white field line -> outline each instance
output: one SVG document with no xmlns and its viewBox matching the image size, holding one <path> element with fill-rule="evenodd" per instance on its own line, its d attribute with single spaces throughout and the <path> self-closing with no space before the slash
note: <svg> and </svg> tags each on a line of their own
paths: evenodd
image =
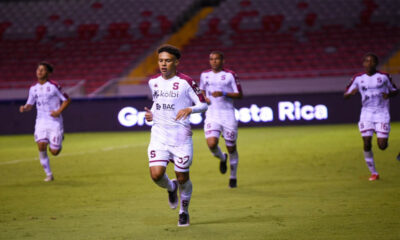
<svg viewBox="0 0 400 240">
<path fill-rule="evenodd" d="M 100 149 L 86 151 L 66 153 L 65 154 L 61 153 L 57 158 L 61 158 L 66 157 L 83 155 L 95 153 L 101 152 L 99 151 L 105 152 L 133 147 L 143 147 L 148 145 L 146 144 L 140 144 L 132 145 L 128 144 L 130 145 L 111 146 Z M 37 157 L 30 157 L 32 158 L 28 158 L 12 160 L 4 162 L 0 162 L 0 165 L 6 165 L 19 163 L 24 162 L 37 161 L 40 159 Z"/>
</svg>

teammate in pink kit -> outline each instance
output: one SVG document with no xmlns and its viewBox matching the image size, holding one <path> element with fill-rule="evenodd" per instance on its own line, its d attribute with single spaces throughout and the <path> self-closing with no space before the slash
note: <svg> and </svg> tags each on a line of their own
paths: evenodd
<svg viewBox="0 0 400 240">
<path fill-rule="evenodd" d="M 44 181 L 48 182 L 54 180 L 53 174 L 51 170 L 47 153 L 47 149 L 48 143 L 50 152 L 55 156 L 61 152 L 63 137 L 63 119 L 61 114 L 67 107 L 70 103 L 70 97 L 61 91 L 61 87 L 54 82 L 49 80 L 49 75 L 53 72 L 53 68 L 48 62 L 42 62 L 38 64 L 36 72 L 38 82 L 30 87 L 28 100 L 25 105 L 19 107 L 19 111 L 22 113 L 32 110 L 34 104 L 36 104 L 37 113 L 36 120 L 34 137 L 39 149 L 39 158 L 46 174 Z"/>
<path fill-rule="evenodd" d="M 153 121 L 153 125 L 151 131 L 151 139 L 148 148 L 148 154 L 151 177 L 156 184 L 168 191 L 169 204 L 172 209 L 176 208 L 178 204 L 178 199 L 177 192 L 179 187 L 180 203 L 178 226 L 188 226 L 190 225 L 188 208 L 192 193 L 192 183 L 189 177 L 189 168 L 192 162 L 193 154 L 192 132 L 190 125 L 189 117 L 191 113 L 199 113 L 207 110 L 207 106 L 204 97 L 195 82 L 188 76 L 178 72 L 176 70 L 181 55 L 178 49 L 170 45 L 166 45 L 158 48 L 158 63 L 161 74 L 156 75 L 149 80 L 149 86 L 151 90 L 153 98 L 153 104 L 150 110 L 145 108 L 146 112 L 145 117 L 147 121 Z M 174 168 L 177 180 L 170 180 L 165 172 L 169 162 L 174 163 Z"/>
<path fill-rule="evenodd" d="M 203 72 L 200 77 L 200 88 L 205 96 L 206 101 L 209 107 L 206 113 L 204 128 L 207 144 L 212 154 L 220 160 L 220 173 L 225 174 L 227 170 L 227 161 L 228 155 L 222 152 L 218 145 L 218 141 L 221 134 L 225 140 L 225 143 L 229 154 L 230 168 L 230 175 L 229 186 L 233 188 L 237 187 L 237 170 L 239 158 L 236 145 L 238 130 L 238 123 L 235 117 L 235 110 L 233 104 L 233 99 L 238 99 L 242 98 L 242 90 L 240 84 L 236 75 L 233 71 L 223 68 L 224 62 L 224 53 L 217 51 L 212 51 L 209 56 L 209 61 L 211 69 Z"/>
<path fill-rule="evenodd" d="M 375 131 L 377 138 L 377 142 L 380 149 L 385 150 L 388 145 L 388 140 L 390 128 L 389 98 L 397 95 L 398 90 L 392 82 L 391 78 L 388 74 L 377 71 L 378 58 L 375 54 L 369 53 L 364 56 L 363 65 L 367 73 L 365 73 L 355 75 L 344 93 L 344 97 L 347 98 L 359 92 L 361 94 L 362 106 L 360 120 L 358 124 L 364 144 L 364 155 L 366 163 L 371 173 L 370 181 L 374 181 L 379 179 L 379 175 L 375 167 L 371 143 L 373 134 Z"/>
</svg>

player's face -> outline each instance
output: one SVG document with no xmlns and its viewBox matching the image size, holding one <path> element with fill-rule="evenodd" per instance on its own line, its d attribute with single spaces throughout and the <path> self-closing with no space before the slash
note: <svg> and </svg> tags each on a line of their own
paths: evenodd
<svg viewBox="0 0 400 240">
<path fill-rule="evenodd" d="M 178 61 L 175 56 L 167 52 L 160 52 L 158 56 L 158 62 L 159 68 L 161 73 L 164 78 L 170 78 L 176 75 L 176 68 L 178 64 Z"/>
<path fill-rule="evenodd" d="M 222 68 L 223 64 L 223 60 L 222 60 L 220 55 L 218 54 L 210 54 L 209 60 L 211 68 L 212 68 L 212 70 L 216 71 L 220 71 Z"/>
<path fill-rule="evenodd" d="M 46 67 L 42 65 L 40 65 L 37 67 L 36 74 L 37 78 L 41 80 L 46 79 L 47 79 L 48 75 L 48 73 Z"/>
<path fill-rule="evenodd" d="M 377 63 L 376 63 L 374 58 L 371 56 L 366 56 L 363 61 L 363 66 L 367 72 L 370 72 L 375 70 L 377 66 Z"/>
</svg>

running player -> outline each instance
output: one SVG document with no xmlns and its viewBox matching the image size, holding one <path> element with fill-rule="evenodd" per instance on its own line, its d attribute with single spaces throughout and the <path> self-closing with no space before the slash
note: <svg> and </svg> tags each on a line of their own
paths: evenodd
<svg viewBox="0 0 400 240">
<path fill-rule="evenodd" d="M 209 106 L 206 116 L 204 128 L 207 144 L 212 154 L 220 160 L 220 173 L 225 174 L 227 170 L 227 154 L 222 152 L 218 144 L 219 138 L 222 133 L 229 154 L 230 168 L 231 169 L 230 176 L 229 185 L 232 189 L 237 187 L 237 169 L 239 159 L 236 144 L 238 129 L 238 124 L 235 115 L 235 110 L 233 104 L 233 99 L 238 99 L 242 98 L 242 90 L 236 75 L 233 71 L 223 68 L 224 62 L 224 54 L 219 51 L 212 51 L 209 56 L 209 61 L 211 69 L 203 72 L 200 77 L 200 88 L 205 96 L 206 101 Z"/>
<path fill-rule="evenodd" d="M 47 147 L 49 143 L 49 150 L 54 157 L 61 152 L 63 137 L 63 120 L 61 114 L 67 107 L 70 103 L 70 97 L 61 91 L 61 87 L 49 79 L 50 74 L 53 72 L 53 68 L 48 62 L 42 62 L 38 64 L 36 72 L 38 82 L 30 87 L 28 100 L 25 105 L 19 107 L 19 111 L 22 113 L 32 110 L 34 104 L 36 104 L 37 113 L 36 120 L 34 137 L 39 150 L 39 156 L 40 162 L 43 167 L 46 174 L 44 181 L 48 182 L 54 180 L 53 174 L 50 167 L 49 159 L 47 153 Z"/>
<path fill-rule="evenodd" d="M 151 90 L 153 98 L 153 104 L 151 110 L 145 108 L 146 112 L 145 117 L 147 121 L 153 121 L 153 125 L 151 131 L 151 139 L 148 148 L 148 154 L 151 178 L 159 186 L 167 189 L 169 197 L 169 204 L 172 209 L 176 208 L 178 204 L 177 191 L 179 187 L 180 201 L 180 206 L 178 226 L 188 226 L 190 225 L 188 208 L 192 192 L 192 183 L 189 177 L 189 168 L 192 162 L 193 154 L 192 132 L 190 125 L 189 117 L 191 113 L 199 113 L 207 110 L 207 105 L 201 92 L 194 81 L 188 76 L 178 72 L 176 70 L 181 55 L 179 50 L 175 47 L 168 45 L 163 45 L 158 50 L 158 63 L 161 74 L 156 75 L 149 80 L 149 86 Z M 174 168 L 177 180 L 170 180 L 165 172 L 169 161 L 175 164 Z"/>
<path fill-rule="evenodd" d="M 370 181 L 374 181 L 379 179 L 379 175 L 375 167 L 372 149 L 372 137 L 374 132 L 376 133 L 378 146 L 381 150 L 385 150 L 388 145 L 388 138 L 390 130 L 389 98 L 397 95 L 398 90 L 392 82 L 391 78 L 388 74 L 377 71 L 377 67 L 379 62 L 378 58 L 375 54 L 369 53 L 364 56 L 363 62 L 363 66 L 367 72 L 355 75 L 344 93 L 344 97 L 347 98 L 359 92 L 361 93 L 362 106 L 360 120 L 358 124 L 364 144 L 364 155 L 366 163 L 371 173 Z"/>
</svg>

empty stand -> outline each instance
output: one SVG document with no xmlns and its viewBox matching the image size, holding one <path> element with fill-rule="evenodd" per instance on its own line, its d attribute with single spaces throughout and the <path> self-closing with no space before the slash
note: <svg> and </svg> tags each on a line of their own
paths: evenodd
<svg viewBox="0 0 400 240">
<path fill-rule="evenodd" d="M 86 93 L 90 93 L 110 79 L 118 77 L 145 52 L 165 35 L 170 32 L 174 24 L 181 20 L 185 11 L 193 4 L 194 0 L 165 1 L 157 0 L 131 0 L 67 1 L 57 0 L 55 1 L 28 1 L 4 2 L 0 3 L 1 14 L 0 19 L 0 71 L 4 74 L 0 75 L 0 88 L 15 87 L 27 87 L 26 82 L 35 81 L 35 69 L 38 62 L 44 60 L 51 62 L 56 67 L 52 79 L 59 81 L 68 80 L 86 80 Z"/>
<path fill-rule="evenodd" d="M 351 75 L 361 70 L 361 57 L 367 52 L 374 52 L 383 59 L 389 55 L 398 45 L 400 40 L 400 30 L 397 11 L 400 7 L 400 2 L 393 0 L 376 1 L 370 0 L 302 0 L 298 1 L 286 0 L 234 0 L 223 2 L 216 10 L 200 23 L 200 30 L 197 35 L 184 49 L 180 69 L 198 80 L 201 71 L 208 68 L 208 53 L 212 50 L 222 50 L 226 56 L 226 65 L 236 71 L 243 80 L 252 80 L 293 77 L 303 78 L 308 77 Z"/>
</svg>

